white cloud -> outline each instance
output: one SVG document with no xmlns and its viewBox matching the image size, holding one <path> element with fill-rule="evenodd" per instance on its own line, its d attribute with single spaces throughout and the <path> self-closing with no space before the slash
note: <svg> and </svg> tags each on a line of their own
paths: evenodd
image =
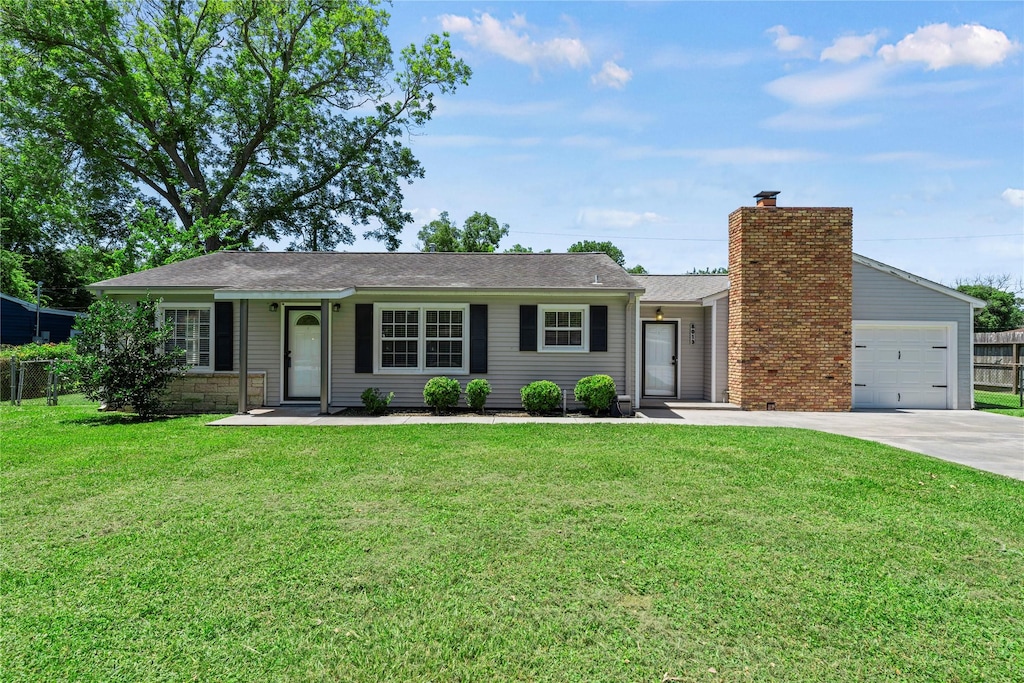
<svg viewBox="0 0 1024 683">
<path fill-rule="evenodd" d="M 603 66 L 600 72 L 591 77 L 591 81 L 594 85 L 616 89 L 622 89 L 632 78 L 633 72 L 620 66 L 613 61 L 609 60 L 604 62 Z"/>
<path fill-rule="evenodd" d="M 649 146 L 627 147 L 619 151 L 619 156 L 626 159 L 635 160 L 667 158 L 678 158 L 693 159 L 706 164 L 715 165 L 787 164 L 792 163 L 806 163 L 819 161 L 828 157 L 824 153 L 809 150 L 755 147 L 743 147 L 696 149 L 667 149 Z"/>
<path fill-rule="evenodd" d="M 612 228 L 633 228 L 643 224 L 662 223 L 669 220 L 665 217 L 653 212 L 634 212 L 611 209 L 584 208 L 579 211 L 577 218 L 577 224 L 585 226 Z"/>
<path fill-rule="evenodd" d="M 495 136 L 473 135 L 428 135 L 416 136 L 416 144 L 426 147 L 443 148 L 471 148 L 493 146 L 531 147 L 539 145 L 542 141 L 539 137 L 506 138 Z"/>
<path fill-rule="evenodd" d="M 925 26 L 910 34 L 894 45 L 886 45 L 879 49 L 878 55 L 888 63 L 922 62 L 932 71 L 954 66 L 968 65 L 983 68 L 1001 63 L 1014 53 L 1020 50 L 1020 44 L 1012 42 L 1003 32 L 975 24 L 967 24 L 957 27 L 942 23 Z"/>
<path fill-rule="evenodd" d="M 768 118 L 762 124 L 765 128 L 781 130 L 814 131 L 847 130 L 876 124 L 882 119 L 878 114 L 841 117 L 823 114 L 795 111 L 791 111 Z"/>
<path fill-rule="evenodd" d="M 558 101 L 516 102 L 474 101 L 467 101 L 452 99 L 444 99 L 438 102 L 436 114 L 447 116 L 483 116 L 506 117 L 527 117 L 548 116 L 565 109 L 566 103 Z"/>
<path fill-rule="evenodd" d="M 820 56 L 820 61 L 833 61 L 845 64 L 873 54 L 875 46 L 878 40 L 878 35 L 873 32 L 862 36 L 846 36 L 837 38 L 831 46 L 823 50 Z"/>
<path fill-rule="evenodd" d="M 1024 189 L 1008 188 L 1001 194 L 1001 198 L 1013 206 L 1019 208 L 1024 207 Z"/>
<path fill-rule="evenodd" d="M 807 106 L 826 106 L 854 100 L 877 94 L 882 83 L 885 69 L 878 61 L 861 66 L 840 71 L 822 70 L 785 76 L 768 83 L 764 88 L 769 94 L 796 105 Z"/>
<path fill-rule="evenodd" d="M 781 25 L 777 25 L 768 29 L 766 33 L 776 35 L 773 43 L 780 52 L 791 53 L 804 53 L 811 47 L 811 41 L 807 38 L 790 34 L 787 28 Z"/>
<path fill-rule="evenodd" d="M 532 67 L 566 65 L 578 69 L 590 63 L 589 51 L 580 40 L 575 38 L 557 37 L 539 42 L 533 40 L 524 30 L 527 26 L 525 16 L 517 14 L 508 22 L 503 22 L 484 12 L 476 18 L 447 14 L 439 17 L 444 31 L 463 36 L 470 45 L 498 55 L 516 63 L 527 65 Z"/>
<path fill-rule="evenodd" d="M 649 64 L 650 68 L 667 69 L 733 68 L 749 64 L 757 60 L 757 52 L 753 50 L 734 51 L 730 52 L 707 50 L 690 50 L 675 45 L 658 49 L 650 59 Z"/>
</svg>

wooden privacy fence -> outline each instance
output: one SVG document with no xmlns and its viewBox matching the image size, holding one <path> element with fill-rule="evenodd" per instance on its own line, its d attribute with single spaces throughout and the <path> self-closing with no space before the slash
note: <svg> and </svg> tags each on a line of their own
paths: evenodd
<svg viewBox="0 0 1024 683">
<path fill-rule="evenodd" d="M 976 390 L 1015 394 L 1020 396 L 1024 390 L 1024 330 L 995 333 L 976 333 L 974 339 L 974 386 Z"/>
</svg>

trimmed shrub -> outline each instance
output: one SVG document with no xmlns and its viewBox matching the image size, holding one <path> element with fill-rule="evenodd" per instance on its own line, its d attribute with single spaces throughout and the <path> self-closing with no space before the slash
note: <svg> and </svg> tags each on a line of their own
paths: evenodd
<svg viewBox="0 0 1024 683">
<path fill-rule="evenodd" d="M 562 395 L 560 387 L 552 381 L 540 380 L 531 383 L 521 388 L 520 392 L 523 408 L 529 413 L 543 413 L 556 411 L 561 403 Z"/>
<path fill-rule="evenodd" d="M 462 388 L 458 380 L 442 376 L 429 379 L 424 387 L 423 392 L 424 399 L 427 405 L 434 408 L 436 413 L 447 411 L 455 407 L 458 403 Z"/>
<path fill-rule="evenodd" d="M 603 410 L 607 410 L 616 395 L 614 380 L 608 375 L 599 374 L 581 378 L 577 383 L 574 390 L 575 400 L 584 404 L 596 416 Z"/>
<path fill-rule="evenodd" d="M 377 388 L 373 387 L 363 391 L 360 397 L 364 407 L 367 412 L 372 415 L 382 415 L 386 413 L 388 407 L 394 396 L 394 392 L 390 392 L 385 395 Z"/>
<path fill-rule="evenodd" d="M 62 363 L 60 370 L 77 380 L 87 399 L 102 401 L 108 409 L 121 410 L 129 406 L 142 418 L 149 418 L 160 413 L 162 409 L 161 398 L 170 383 L 187 371 L 183 349 L 169 347 L 173 331 L 173 325 L 154 326 L 158 302 L 148 298 L 135 304 L 107 299 L 100 299 L 89 307 L 89 315 L 78 320 L 77 325 L 82 334 L 72 340 L 77 354 Z"/>
<path fill-rule="evenodd" d="M 467 403 L 471 409 L 483 412 L 486 401 L 488 396 L 491 392 L 491 387 L 486 379 L 474 379 L 467 383 L 466 390 Z"/>
</svg>

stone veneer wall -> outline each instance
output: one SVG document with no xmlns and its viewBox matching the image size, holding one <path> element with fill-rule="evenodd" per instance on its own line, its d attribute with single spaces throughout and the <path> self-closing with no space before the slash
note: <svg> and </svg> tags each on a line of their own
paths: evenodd
<svg viewBox="0 0 1024 683">
<path fill-rule="evenodd" d="M 163 399 L 166 411 L 173 414 L 237 412 L 238 406 L 239 376 L 237 372 L 226 372 L 204 373 L 200 372 L 187 374 L 172 383 Z M 265 373 L 261 372 L 248 373 L 247 408 L 261 407 L 265 402 Z"/>
<path fill-rule="evenodd" d="M 849 411 L 852 405 L 852 208 L 798 208 L 765 206 L 739 208 L 729 216 L 729 276 L 730 280 L 728 348 L 729 354 L 728 382 L 730 402 L 748 410 Z"/>
</svg>

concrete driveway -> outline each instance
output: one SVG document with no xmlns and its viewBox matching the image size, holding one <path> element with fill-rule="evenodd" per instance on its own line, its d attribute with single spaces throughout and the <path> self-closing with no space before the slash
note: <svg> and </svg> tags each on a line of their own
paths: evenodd
<svg viewBox="0 0 1024 683">
<path fill-rule="evenodd" d="M 978 411 L 909 410 L 857 411 L 846 413 L 825 413 L 658 409 L 640 411 L 648 418 L 668 421 L 675 419 L 687 424 L 790 427 L 810 429 L 870 440 L 1019 479 L 1024 480 L 1024 419 Z"/>
</svg>

